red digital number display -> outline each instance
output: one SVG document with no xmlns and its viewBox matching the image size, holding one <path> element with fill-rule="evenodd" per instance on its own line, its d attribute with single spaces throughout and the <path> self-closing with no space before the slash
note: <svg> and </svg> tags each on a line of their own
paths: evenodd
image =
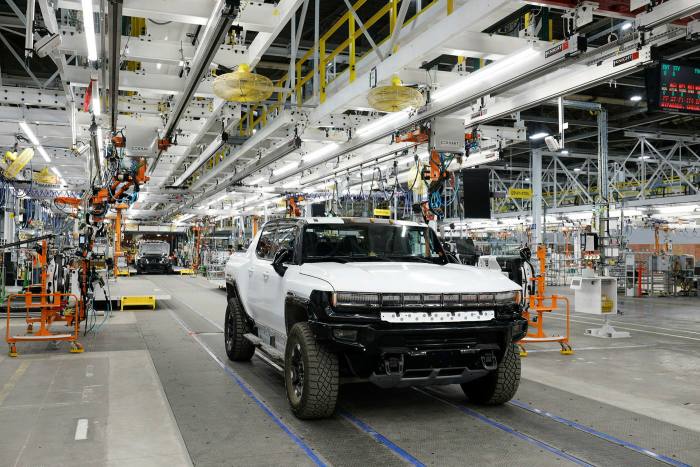
<svg viewBox="0 0 700 467">
<path fill-rule="evenodd" d="M 659 87 L 660 95 L 658 104 L 660 109 L 670 110 L 680 112 L 685 112 L 700 113 L 700 67 L 687 66 L 669 63 L 661 63 Z"/>
</svg>

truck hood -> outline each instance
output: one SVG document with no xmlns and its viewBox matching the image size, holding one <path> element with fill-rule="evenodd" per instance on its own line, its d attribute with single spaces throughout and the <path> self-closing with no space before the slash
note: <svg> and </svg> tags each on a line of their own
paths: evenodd
<svg viewBox="0 0 700 467">
<path fill-rule="evenodd" d="M 502 292 L 514 290 L 520 290 L 520 286 L 498 271 L 457 264 L 442 265 L 413 262 L 349 262 L 344 264 L 332 262 L 302 264 L 300 274 L 317 278 L 330 283 L 335 291 L 380 292 L 407 293 L 461 293 Z"/>
</svg>

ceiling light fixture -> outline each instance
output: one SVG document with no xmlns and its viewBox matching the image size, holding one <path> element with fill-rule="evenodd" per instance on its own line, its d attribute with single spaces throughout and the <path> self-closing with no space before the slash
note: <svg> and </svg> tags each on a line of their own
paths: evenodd
<svg viewBox="0 0 700 467">
<path fill-rule="evenodd" d="M 99 86 L 97 81 L 93 81 L 92 86 L 93 86 L 92 95 L 92 112 L 95 117 L 99 117 L 101 114 L 101 103 L 99 91 Z"/>
<path fill-rule="evenodd" d="M 49 155 L 45 149 L 40 143 L 37 137 L 25 121 L 22 121 L 18 123 L 20 127 L 30 141 L 36 148 L 42 157 L 47 163 L 51 163 L 51 159 Z"/>
<path fill-rule="evenodd" d="M 38 146 L 40 146 L 40 143 L 38 139 L 34 133 L 25 121 L 20 121 L 19 125 L 22 130 L 29 139 L 33 145 Z"/>
<path fill-rule="evenodd" d="M 469 76 L 464 80 L 460 81 L 434 93 L 431 100 L 435 102 L 444 101 L 453 97 L 471 84 L 475 84 L 485 79 L 493 79 L 493 73 L 498 73 L 515 66 L 522 65 L 523 60 L 529 59 L 529 58 L 539 54 L 539 51 L 533 48 L 527 48 L 510 56 L 505 57 L 490 64 Z"/>
<path fill-rule="evenodd" d="M 96 131 L 97 140 L 98 146 L 98 152 L 100 156 L 101 161 L 104 156 L 103 155 L 103 137 L 102 128 L 98 127 Z"/>
<path fill-rule="evenodd" d="M 630 101 L 634 102 L 638 102 L 642 100 L 643 99 L 641 95 L 634 95 L 630 97 Z"/>
<path fill-rule="evenodd" d="M 533 134 L 528 138 L 531 140 L 536 140 L 543 139 L 548 136 L 550 136 L 549 133 L 543 132 L 540 132 Z"/>
<path fill-rule="evenodd" d="M 265 178 L 264 176 L 260 176 L 260 177 L 254 179 L 247 182 L 246 184 L 249 185 L 256 185 L 265 180 Z"/>
<path fill-rule="evenodd" d="M 310 162 L 329 154 L 333 151 L 338 148 L 339 145 L 336 143 L 332 143 L 323 146 L 323 147 L 305 155 L 302 160 L 305 162 Z"/>
<path fill-rule="evenodd" d="M 83 23 L 87 45 L 88 55 L 88 60 L 95 61 L 98 59 L 94 21 L 93 0 L 82 0 Z"/>
<path fill-rule="evenodd" d="M 361 127 L 356 130 L 356 136 L 367 136 L 378 133 L 393 125 L 401 119 L 407 118 L 409 114 L 407 111 L 402 111 L 386 115 Z"/>
<path fill-rule="evenodd" d="M 470 154 L 467 157 L 460 166 L 460 167 L 464 168 L 473 167 L 496 161 L 500 159 L 500 152 L 491 150 L 485 150 Z"/>
<path fill-rule="evenodd" d="M 623 31 L 630 29 L 632 27 L 632 23 L 628 21 L 622 24 L 621 29 Z"/>
</svg>

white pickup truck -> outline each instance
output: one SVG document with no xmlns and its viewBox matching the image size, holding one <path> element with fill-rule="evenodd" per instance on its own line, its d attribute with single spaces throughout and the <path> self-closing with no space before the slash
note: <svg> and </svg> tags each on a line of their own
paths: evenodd
<svg viewBox="0 0 700 467">
<path fill-rule="evenodd" d="M 370 381 L 381 387 L 460 384 L 470 401 L 487 404 L 501 404 L 513 398 L 520 380 L 520 357 L 513 343 L 525 335 L 528 323 L 521 316 L 520 287 L 499 272 L 451 263 L 434 231 L 426 225 L 409 222 L 356 218 L 278 219 L 265 224 L 246 252 L 232 255 L 225 268 L 228 300 L 225 329 L 225 346 L 228 357 L 235 361 L 251 360 L 256 348 L 284 369 L 286 391 L 293 414 L 302 419 L 329 417 L 334 411 L 340 382 Z"/>
</svg>

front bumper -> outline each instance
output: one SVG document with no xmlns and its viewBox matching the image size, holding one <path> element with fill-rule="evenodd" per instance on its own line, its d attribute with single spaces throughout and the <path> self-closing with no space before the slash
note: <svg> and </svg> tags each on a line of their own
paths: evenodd
<svg viewBox="0 0 700 467">
<path fill-rule="evenodd" d="M 167 263 L 156 263 L 152 262 L 148 263 L 144 262 L 138 262 L 137 265 L 137 269 L 144 272 L 148 273 L 155 272 L 161 272 L 163 273 L 171 271 L 171 265 Z"/>
<path fill-rule="evenodd" d="M 451 323 L 447 325 L 424 324 L 398 325 L 381 322 L 369 324 L 333 323 L 314 321 L 309 322 L 316 338 L 332 351 L 345 354 L 350 375 L 365 378 L 380 387 L 398 387 L 454 384 L 463 383 L 480 378 L 496 369 L 507 346 L 521 339 L 527 333 L 527 320 L 520 318 L 507 321 L 493 321 L 481 323 Z"/>
<path fill-rule="evenodd" d="M 482 323 L 451 323 L 447 325 L 429 324 L 412 324 L 400 325 L 381 322 L 368 324 L 342 323 L 332 323 L 313 320 L 309 322 L 317 339 L 336 351 L 357 351 L 370 354 L 379 354 L 389 352 L 396 352 L 400 353 L 441 350 L 463 350 L 473 348 L 480 348 L 488 344 L 502 344 L 519 341 L 527 333 L 527 320 L 520 318 L 507 321 L 494 320 Z M 356 331 L 356 339 L 343 338 L 341 331 Z"/>
</svg>

